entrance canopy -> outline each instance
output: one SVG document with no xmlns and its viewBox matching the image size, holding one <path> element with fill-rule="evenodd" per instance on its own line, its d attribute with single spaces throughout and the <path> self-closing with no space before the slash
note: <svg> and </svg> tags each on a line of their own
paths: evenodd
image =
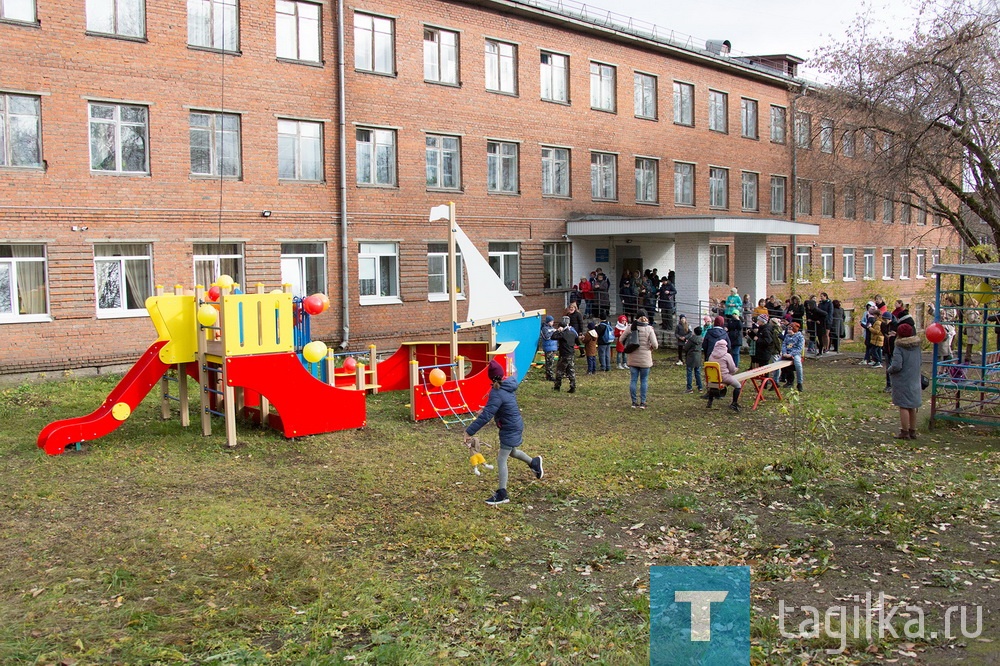
<svg viewBox="0 0 1000 666">
<path fill-rule="evenodd" d="M 768 235 L 788 235 L 819 236 L 819 226 L 779 219 L 755 218 L 704 217 L 629 218 L 588 216 L 584 218 L 567 222 L 567 235 L 571 238 L 621 236 L 634 237 L 639 236 L 675 237 L 679 234 L 706 234 L 718 236 L 734 236 L 743 234 Z"/>
</svg>

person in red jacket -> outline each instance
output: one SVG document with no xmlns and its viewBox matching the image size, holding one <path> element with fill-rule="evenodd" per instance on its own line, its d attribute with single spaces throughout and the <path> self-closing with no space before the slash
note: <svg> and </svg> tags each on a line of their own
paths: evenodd
<svg viewBox="0 0 1000 666">
<path fill-rule="evenodd" d="M 585 275 L 580 281 L 577 288 L 580 301 L 580 307 L 581 311 L 586 313 L 588 317 L 591 316 L 593 305 L 594 296 L 593 285 Z"/>
</svg>

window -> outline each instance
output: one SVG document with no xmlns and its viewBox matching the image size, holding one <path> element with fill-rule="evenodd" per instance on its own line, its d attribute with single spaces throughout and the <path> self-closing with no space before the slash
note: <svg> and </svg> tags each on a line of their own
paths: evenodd
<svg viewBox="0 0 1000 666">
<path fill-rule="evenodd" d="M 430 189 L 443 189 L 456 190 L 461 187 L 460 154 L 460 138 L 452 136 L 430 135 L 425 136 L 426 176 L 426 187 Z"/>
<path fill-rule="evenodd" d="M 674 190 L 675 204 L 690 206 L 694 206 L 694 181 L 695 165 L 687 163 L 675 163 L 674 184 Z"/>
<path fill-rule="evenodd" d="M 694 124 L 694 85 L 674 81 L 673 86 L 673 117 L 674 123 L 691 126 Z"/>
<path fill-rule="evenodd" d="M 519 291 L 519 244 L 515 242 L 490 242 L 488 246 L 488 258 L 490 266 L 510 291 L 515 292 Z"/>
<path fill-rule="evenodd" d="M 798 283 L 806 283 L 811 282 L 812 265 L 811 262 L 811 247 L 800 245 L 796 247 L 796 278 Z"/>
<path fill-rule="evenodd" d="M 917 209 L 917 225 L 922 226 L 926 226 L 927 222 L 927 200 L 921 197 L 919 205 Z"/>
<path fill-rule="evenodd" d="M 894 257 L 894 250 L 885 247 L 882 252 L 883 273 L 882 278 L 884 280 L 889 280 L 893 279 Z"/>
<path fill-rule="evenodd" d="M 863 279 L 868 280 L 874 279 L 875 269 L 875 248 L 865 248 L 863 251 Z"/>
<path fill-rule="evenodd" d="M 518 176 L 518 145 L 512 142 L 488 141 L 487 146 L 487 167 L 488 191 L 496 193 L 517 193 L 519 185 Z"/>
<path fill-rule="evenodd" d="M 325 244 L 321 242 L 290 242 L 281 244 L 281 252 L 280 263 L 282 284 L 291 284 L 293 296 L 302 297 L 316 293 L 325 293 L 327 284 L 326 277 Z"/>
<path fill-rule="evenodd" d="M 910 279 L 910 249 L 900 249 L 900 261 L 899 278 L 902 280 L 906 280 Z"/>
<path fill-rule="evenodd" d="M 188 0 L 188 45 L 227 51 L 237 51 L 239 43 L 239 21 L 237 0 Z"/>
<path fill-rule="evenodd" d="M 243 260 L 243 249 L 240 243 L 195 243 L 193 247 L 194 275 L 196 285 L 208 286 L 214 283 L 220 275 L 227 275 L 231 277 L 237 285 L 244 285 Z"/>
<path fill-rule="evenodd" d="M 874 194 L 870 193 L 865 193 L 864 198 L 864 219 L 867 221 L 875 221 L 875 215 L 876 207 Z"/>
<path fill-rule="evenodd" d="M 856 219 L 856 190 L 852 187 L 847 187 L 844 191 L 844 203 L 843 214 L 844 218 L 853 220 Z"/>
<path fill-rule="evenodd" d="M 931 265 L 934 266 L 939 264 L 941 260 L 941 249 L 931 249 Z"/>
<path fill-rule="evenodd" d="M 797 147 L 803 149 L 811 149 L 811 115 L 807 113 L 796 113 L 795 122 L 795 139 Z"/>
<path fill-rule="evenodd" d="M 855 270 L 855 249 L 846 247 L 842 251 L 842 272 L 844 281 L 853 281 L 856 279 Z"/>
<path fill-rule="evenodd" d="M 874 157 L 875 147 L 875 140 L 873 132 L 870 130 L 865 130 L 863 133 L 863 146 L 865 157 L 870 159 Z"/>
<path fill-rule="evenodd" d="M 0 0 L 0 19 L 33 23 L 36 23 L 35 3 L 34 0 Z"/>
<path fill-rule="evenodd" d="M 148 174 L 148 109 L 143 106 L 90 103 L 89 107 L 90 123 L 90 158 L 91 170 L 133 174 Z"/>
<path fill-rule="evenodd" d="M 356 156 L 357 166 L 356 183 L 365 185 L 396 186 L 396 134 L 394 130 L 384 129 L 373 129 L 357 128 L 356 133 Z"/>
<path fill-rule="evenodd" d="M 399 303 L 398 257 L 398 244 L 391 242 L 361 242 L 359 246 L 359 292 L 361 304 Z"/>
<path fill-rule="evenodd" d="M 449 299 L 449 277 L 448 242 L 427 244 L 428 260 L 428 300 L 437 301 Z M 456 288 L 457 294 L 464 294 L 464 278 L 461 254 L 456 247 Z"/>
<path fill-rule="evenodd" d="M 916 252 L 916 270 L 915 277 L 918 279 L 924 279 L 926 276 L 926 260 L 927 262 L 926 250 L 922 249 L 918 249 Z"/>
<path fill-rule="evenodd" d="M 710 282 L 717 285 L 728 284 L 729 252 L 729 245 L 710 245 Z"/>
<path fill-rule="evenodd" d="M 710 167 L 709 172 L 709 206 L 715 208 L 728 208 L 728 170 L 724 168 Z"/>
<path fill-rule="evenodd" d="M 616 98 L 615 94 L 616 80 L 616 70 L 613 66 L 595 62 L 590 62 L 591 105 L 593 109 L 611 112 L 616 111 Z"/>
<path fill-rule="evenodd" d="M 280 58 L 310 62 L 321 62 L 321 6 L 308 2 L 276 0 L 276 56 Z"/>
<path fill-rule="evenodd" d="M 569 60 L 567 56 L 543 51 L 541 55 L 540 78 L 541 99 L 554 102 L 569 103 Z"/>
<path fill-rule="evenodd" d="M 821 280 L 825 282 L 833 281 L 835 276 L 834 271 L 834 247 L 821 247 Z"/>
<path fill-rule="evenodd" d="M 200 112 L 190 112 L 189 124 L 191 173 L 195 175 L 220 176 L 239 178 L 241 174 L 241 156 L 240 119 L 238 115 Z"/>
<path fill-rule="evenodd" d="M 570 196 L 570 149 L 544 146 L 541 148 L 542 168 L 542 195 L 547 196 L 553 196 L 566 197 Z"/>
<path fill-rule="evenodd" d="M 786 261 L 785 254 L 786 248 L 783 246 L 772 246 L 770 249 L 770 283 L 786 283 Z"/>
<path fill-rule="evenodd" d="M 458 73 L 459 63 L 458 32 L 428 27 L 424 29 L 424 80 L 430 82 L 455 85 L 459 82 Z"/>
<path fill-rule="evenodd" d="M 592 198 L 596 200 L 616 200 L 617 193 L 616 155 L 608 153 L 591 152 L 591 168 Z"/>
<path fill-rule="evenodd" d="M 279 179 L 310 181 L 322 181 L 324 176 L 323 161 L 323 128 L 321 123 L 295 120 L 278 119 L 278 165 Z"/>
<path fill-rule="evenodd" d="M 834 217 L 835 213 L 835 187 L 833 183 L 822 183 L 821 204 L 821 212 L 823 217 Z"/>
<path fill-rule="evenodd" d="M 771 212 L 777 214 L 785 214 L 787 181 L 786 177 L 782 176 L 771 176 Z"/>
<path fill-rule="evenodd" d="M 392 19 L 355 12 L 354 16 L 355 68 L 361 71 L 390 75 L 394 74 L 394 23 Z"/>
<path fill-rule="evenodd" d="M 903 193 L 902 198 L 900 212 L 900 224 L 904 224 L 907 225 L 911 223 L 911 206 L 909 196 Z"/>
<path fill-rule="evenodd" d="M 812 182 L 804 179 L 797 179 L 796 207 L 798 215 L 812 215 Z"/>
<path fill-rule="evenodd" d="M 636 72 L 634 75 L 634 93 L 635 115 L 637 117 L 656 120 L 657 116 L 657 78 L 652 75 Z"/>
<path fill-rule="evenodd" d="M 636 202 L 645 203 L 658 203 L 658 189 L 657 185 L 658 175 L 658 160 L 651 158 L 640 158 L 635 159 Z"/>
<path fill-rule="evenodd" d="M 758 139 L 758 102 L 754 100 L 743 98 L 741 101 L 741 133 L 744 138 Z"/>
<path fill-rule="evenodd" d="M 894 220 L 894 203 L 890 195 L 883 198 L 882 205 L 882 222 L 885 224 L 891 224 Z"/>
<path fill-rule="evenodd" d="M 485 77 L 486 89 L 490 91 L 504 93 L 513 95 L 517 94 L 517 55 L 516 46 L 510 43 L 485 40 Z"/>
<path fill-rule="evenodd" d="M 938 213 L 935 213 L 933 217 L 933 226 L 941 226 L 943 221 L 942 215 Z"/>
<path fill-rule="evenodd" d="M 87 31 L 111 35 L 142 38 L 145 34 L 144 0 L 86 0 Z"/>
<path fill-rule="evenodd" d="M 46 320 L 48 310 L 46 272 L 46 259 L 45 246 L 40 244 L 0 244 L 0 322 L 33 321 Z"/>
<path fill-rule="evenodd" d="M 0 166 L 15 167 L 41 167 L 40 97 L 0 93 Z"/>
<path fill-rule="evenodd" d="M 824 153 L 832 154 L 834 149 L 834 125 L 833 120 L 826 118 L 820 119 L 820 150 Z"/>
<path fill-rule="evenodd" d="M 786 139 L 786 108 L 772 105 L 770 108 L 770 137 L 772 142 L 777 143 L 784 144 Z"/>
<path fill-rule="evenodd" d="M 568 289 L 572 286 L 571 265 L 571 245 L 567 243 L 544 243 L 543 248 L 544 274 L 544 289 Z"/>
<path fill-rule="evenodd" d="M 759 174 L 751 172 L 742 172 L 741 176 L 742 192 L 742 209 L 746 211 L 754 211 L 758 210 L 758 190 Z"/>
<path fill-rule="evenodd" d="M 849 128 L 843 131 L 842 136 L 842 151 L 844 156 L 851 158 L 855 157 L 856 151 L 856 143 L 855 139 L 856 135 L 856 130 Z"/>
<path fill-rule="evenodd" d="M 149 244 L 99 244 L 94 246 L 94 254 L 97 295 L 97 316 L 118 316 L 132 314 L 146 314 L 145 305 L 146 298 L 152 295 L 153 281 L 151 252 Z"/>
<path fill-rule="evenodd" d="M 709 110 L 708 125 L 710 130 L 721 132 L 728 132 L 727 111 L 728 113 L 728 94 L 710 89 L 709 94 L 708 112 Z"/>
</svg>

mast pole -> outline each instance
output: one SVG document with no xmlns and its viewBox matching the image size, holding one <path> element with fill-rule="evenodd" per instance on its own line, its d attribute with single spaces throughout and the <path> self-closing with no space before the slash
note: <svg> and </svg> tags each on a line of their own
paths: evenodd
<svg viewBox="0 0 1000 666">
<path fill-rule="evenodd" d="M 448 287 L 451 318 L 451 331 L 450 354 L 452 362 L 456 362 L 458 357 L 457 297 L 457 262 L 455 245 L 456 241 L 455 234 L 456 230 L 455 207 L 454 202 L 448 202 L 449 213 L 448 218 L 449 227 L 448 236 Z"/>
</svg>

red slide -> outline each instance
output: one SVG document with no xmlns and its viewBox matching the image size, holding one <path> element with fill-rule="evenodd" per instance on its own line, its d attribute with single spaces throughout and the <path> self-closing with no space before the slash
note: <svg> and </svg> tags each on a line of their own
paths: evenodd
<svg viewBox="0 0 1000 666">
<path fill-rule="evenodd" d="M 151 345 L 143 355 L 120 381 L 99 408 L 88 415 L 50 423 L 39 433 L 37 445 L 50 455 L 61 454 L 72 444 L 99 438 L 117 429 L 159 381 L 170 366 L 160 360 L 159 351 L 168 341 L 158 340 Z M 123 405 L 116 410 L 116 405 Z"/>
<path fill-rule="evenodd" d="M 284 436 L 289 438 L 364 427 L 366 423 L 365 391 L 331 386 L 317 379 L 307 371 L 294 353 L 274 353 L 226 358 L 226 372 L 230 386 L 249 389 L 267 398 L 280 416 Z"/>
</svg>

